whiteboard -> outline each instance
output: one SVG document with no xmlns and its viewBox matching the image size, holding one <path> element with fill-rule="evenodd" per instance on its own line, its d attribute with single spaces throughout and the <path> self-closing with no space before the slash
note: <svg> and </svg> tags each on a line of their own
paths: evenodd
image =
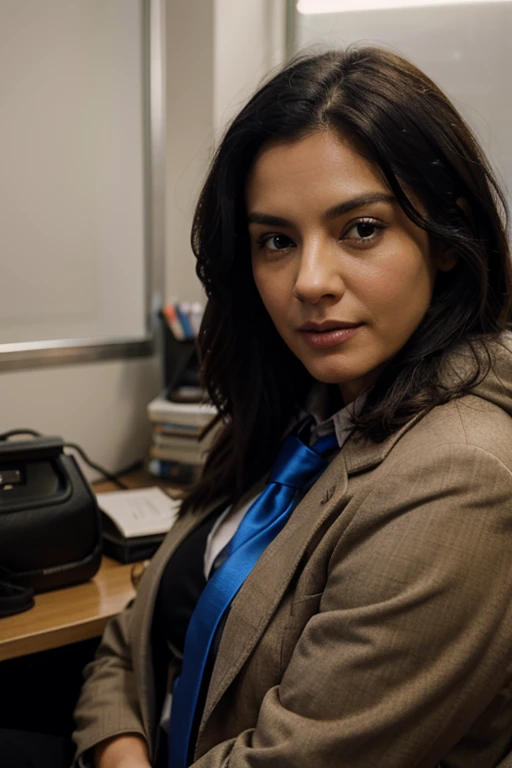
<svg viewBox="0 0 512 768">
<path fill-rule="evenodd" d="M 510 74 L 512 70 L 512 47 L 509 42 L 512 26 L 512 2 L 472 2 L 453 5 L 447 3 L 430 6 L 426 0 L 423 7 L 382 8 L 378 9 L 307 15 L 297 13 L 295 17 L 296 49 L 315 47 L 317 51 L 330 47 L 335 48 L 358 42 L 385 46 L 405 56 L 417 65 L 444 90 L 480 140 L 503 187 L 510 207 L 512 200 L 512 89 L 510 85 Z"/>
<path fill-rule="evenodd" d="M 0 0 L 0 167 L 3 173 L 0 188 L 0 345 L 61 339 L 114 340 L 147 337 L 146 281 L 147 277 L 145 107 L 144 81 L 144 0 Z"/>
</svg>

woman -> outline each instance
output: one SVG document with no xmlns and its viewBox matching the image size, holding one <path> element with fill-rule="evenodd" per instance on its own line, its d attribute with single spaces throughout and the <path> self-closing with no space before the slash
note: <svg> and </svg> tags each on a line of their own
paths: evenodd
<svg viewBox="0 0 512 768">
<path fill-rule="evenodd" d="M 374 48 L 357 48 L 296 60 L 261 88 L 233 122 L 220 145 L 200 198 L 192 233 L 198 272 L 209 298 L 201 336 L 204 381 L 224 423 L 201 478 L 183 504 L 182 515 L 143 576 L 135 603 L 109 625 L 76 709 L 78 762 L 92 760 L 96 767 L 164 765 L 200 768 L 285 767 L 492 768 L 506 756 L 512 739 L 512 398 L 512 346 L 506 333 L 511 313 L 511 270 L 503 220 L 505 204 L 479 147 L 453 106 L 424 74 L 395 54 Z M 289 493 L 267 539 L 253 557 L 235 586 L 222 587 L 222 579 L 251 538 L 237 539 L 258 504 Z M 304 461 L 315 464 L 291 490 L 290 465 Z M 173 692 L 168 762 L 164 700 Z M 228 595 L 222 607 L 212 607 L 223 587 Z"/>
</svg>

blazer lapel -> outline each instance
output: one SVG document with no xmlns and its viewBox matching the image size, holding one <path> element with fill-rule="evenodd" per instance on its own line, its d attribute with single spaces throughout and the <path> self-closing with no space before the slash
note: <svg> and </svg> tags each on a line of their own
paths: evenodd
<svg viewBox="0 0 512 768">
<path fill-rule="evenodd" d="M 343 453 L 339 453 L 326 469 L 321 478 L 310 490 L 296 508 L 283 530 L 263 553 L 234 600 L 223 633 L 206 700 L 199 732 L 198 744 L 207 721 L 226 690 L 238 673 L 261 637 L 297 568 L 310 540 L 337 508 L 347 491 L 347 475 Z"/>
</svg>

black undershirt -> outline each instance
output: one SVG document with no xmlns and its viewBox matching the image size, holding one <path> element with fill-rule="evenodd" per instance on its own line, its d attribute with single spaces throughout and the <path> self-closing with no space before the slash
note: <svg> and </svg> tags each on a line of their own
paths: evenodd
<svg viewBox="0 0 512 768">
<path fill-rule="evenodd" d="M 156 599 L 153 629 L 157 636 L 182 654 L 184 650 L 185 637 L 189 622 L 197 602 L 206 584 L 204 573 L 204 557 L 208 536 L 219 514 L 214 514 L 208 516 L 178 547 L 168 562 L 162 577 Z"/>
</svg>

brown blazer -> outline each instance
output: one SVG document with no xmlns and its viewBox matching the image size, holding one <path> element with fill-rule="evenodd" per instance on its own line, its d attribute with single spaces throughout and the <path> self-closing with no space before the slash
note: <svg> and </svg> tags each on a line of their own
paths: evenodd
<svg viewBox="0 0 512 768">
<path fill-rule="evenodd" d="M 234 601 L 222 637 L 208 692 L 195 753 L 194 768 L 371 768 L 494 768 L 510 747 L 512 735 L 512 343 L 493 351 L 495 368 L 471 394 L 418 417 L 380 445 L 350 439 L 296 509 L 285 528 L 263 554 Z M 161 701 L 157 700 L 153 662 L 149 642 L 154 601 L 163 569 L 176 547 L 210 510 L 178 520 L 141 580 L 135 604 L 113 620 L 107 628 L 96 659 L 86 670 L 86 682 L 75 713 L 77 729 L 74 735 L 79 754 L 111 735 L 135 731 L 146 738 L 153 756 Z M 461 354 L 450 359 L 445 375 L 454 377 L 465 362 Z"/>
</svg>

